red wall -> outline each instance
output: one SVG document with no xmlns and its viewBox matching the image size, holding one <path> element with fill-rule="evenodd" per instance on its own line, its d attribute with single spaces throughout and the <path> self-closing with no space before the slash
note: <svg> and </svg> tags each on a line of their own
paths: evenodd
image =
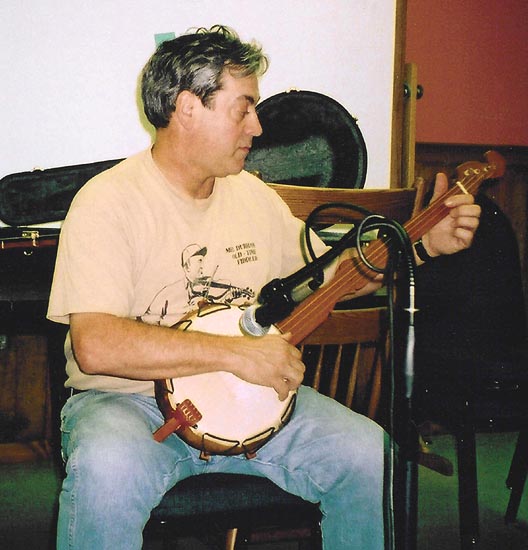
<svg viewBox="0 0 528 550">
<path fill-rule="evenodd" d="M 417 104 L 417 142 L 505 145 L 528 145 L 528 0 L 407 0 L 406 61 L 416 63 L 418 67 L 418 82 L 424 87 L 424 94 Z"/>
</svg>

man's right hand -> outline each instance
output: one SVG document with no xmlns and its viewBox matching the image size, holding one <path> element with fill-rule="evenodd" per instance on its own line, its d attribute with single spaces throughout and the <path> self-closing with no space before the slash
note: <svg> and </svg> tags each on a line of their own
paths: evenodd
<svg viewBox="0 0 528 550">
<path fill-rule="evenodd" d="M 305 368 L 300 351 L 288 342 L 292 336 L 288 333 L 283 335 L 267 335 L 260 337 L 253 337 L 247 336 L 233 339 L 232 343 L 235 356 L 231 364 L 230 372 L 250 383 L 271 387 L 275 389 L 281 401 L 285 400 L 288 396 L 290 391 L 297 389 L 302 382 L 304 376 Z"/>
</svg>

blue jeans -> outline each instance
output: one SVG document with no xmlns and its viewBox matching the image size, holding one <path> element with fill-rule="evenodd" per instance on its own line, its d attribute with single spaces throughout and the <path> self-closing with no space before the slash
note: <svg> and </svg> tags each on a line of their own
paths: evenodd
<svg viewBox="0 0 528 550">
<path fill-rule="evenodd" d="M 147 396 L 90 391 L 73 395 L 62 410 L 63 454 L 66 460 L 66 475 L 60 496 L 57 550 L 74 549 L 139 550 L 142 546 L 142 532 L 152 510 L 172 486 L 188 476 L 212 472 L 242 473 L 268 477 L 284 489 L 312 502 L 320 502 L 324 550 L 382 550 L 384 545 L 383 475 L 384 467 L 384 432 L 377 424 L 307 387 L 300 387 L 295 413 L 288 425 L 258 451 L 256 458 L 249 460 L 242 456 L 214 456 L 207 462 L 199 459 L 199 452 L 172 434 L 161 444 L 153 441 L 152 432 L 164 422 L 154 399 Z"/>
</svg>

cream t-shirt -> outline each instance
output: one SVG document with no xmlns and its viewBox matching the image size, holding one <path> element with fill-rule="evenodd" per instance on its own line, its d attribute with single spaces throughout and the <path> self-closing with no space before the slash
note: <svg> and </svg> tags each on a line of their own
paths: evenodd
<svg viewBox="0 0 528 550">
<path fill-rule="evenodd" d="M 305 264 L 302 248 L 303 223 L 294 217 L 280 197 L 262 181 L 246 172 L 216 180 L 213 192 L 208 198 L 197 200 L 181 195 L 167 181 L 155 164 L 149 149 L 125 160 L 114 167 L 98 175 L 85 185 L 74 198 L 62 228 L 47 318 L 68 325 L 70 313 L 101 312 L 171 327 L 185 314 L 193 310 L 205 296 L 211 301 L 240 305 L 255 301 L 261 288 L 272 279 L 289 275 Z M 68 334 L 65 344 L 68 378 L 66 385 L 81 389 L 93 389 L 154 395 L 154 383 L 107 376 L 84 374 L 76 363 Z"/>
</svg>

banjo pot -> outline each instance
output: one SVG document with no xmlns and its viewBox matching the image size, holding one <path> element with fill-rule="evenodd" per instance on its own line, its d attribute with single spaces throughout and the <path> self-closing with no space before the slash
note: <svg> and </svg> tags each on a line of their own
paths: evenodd
<svg viewBox="0 0 528 550">
<path fill-rule="evenodd" d="M 250 458 L 265 443 L 288 422 L 294 409 L 297 392 L 291 391 L 286 401 L 280 401 L 273 388 L 249 383 L 228 372 L 213 372 L 209 373 L 156 381 L 155 386 L 157 403 L 166 418 L 170 418 L 179 405 L 188 399 L 202 417 L 195 425 L 183 425 L 177 429 L 177 435 L 193 447 L 199 449 L 203 455 L 216 454 L 229 455 L 244 454 Z M 173 329 L 197 331 L 237 337 L 243 335 L 239 327 L 239 321 L 244 309 L 224 304 L 211 304 L 207 303 L 178 322 Z M 279 334 L 279 330 L 272 326 L 269 333 Z"/>
</svg>

